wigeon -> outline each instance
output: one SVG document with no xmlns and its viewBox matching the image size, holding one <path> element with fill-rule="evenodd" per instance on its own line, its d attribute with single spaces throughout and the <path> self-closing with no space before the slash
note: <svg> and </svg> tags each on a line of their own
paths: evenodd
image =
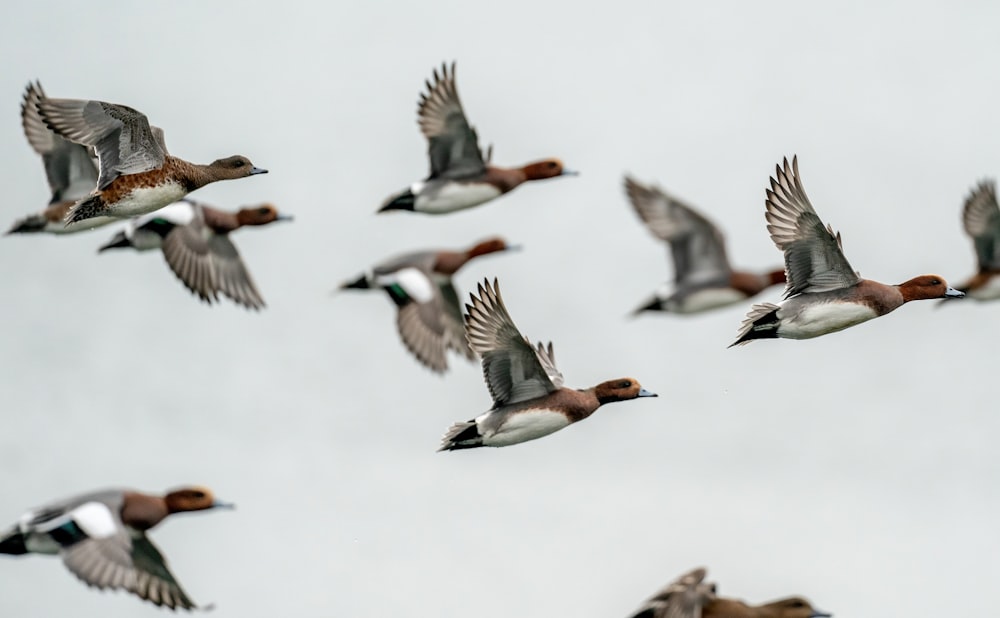
<svg viewBox="0 0 1000 618">
<path fill-rule="evenodd" d="M 292 220 L 291 216 L 280 214 L 274 206 L 269 204 L 243 208 L 234 213 L 221 210 L 189 200 L 182 200 L 154 212 L 132 220 L 107 243 L 99 248 L 99 252 L 117 248 L 129 248 L 139 251 L 161 249 L 169 267 L 187 288 L 208 304 L 216 302 L 220 293 L 248 309 L 260 310 L 265 304 L 236 247 L 229 237 L 229 233 L 245 226 L 259 226 L 274 222 Z"/>
<path fill-rule="evenodd" d="M 733 270 L 727 257 L 724 236 L 717 226 L 695 209 L 668 194 L 658 187 L 646 185 L 626 176 L 624 181 L 626 192 L 634 209 L 653 235 L 669 244 L 675 272 L 673 290 L 658 290 L 651 299 L 635 310 L 635 314 L 647 311 L 659 311 L 682 314 L 692 314 L 741 302 L 758 294 L 769 286 L 786 282 L 783 268 L 763 273 L 756 273 Z"/>
<path fill-rule="evenodd" d="M 495 447 L 507 446 L 543 437 L 590 416 L 604 404 L 658 395 L 645 389 L 634 378 L 621 378 L 604 382 L 588 389 L 576 390 L 564 387 L 562 375 L 556 366 L 552 344 L 532 346 L 528 339 L 521 334 L 513 322 L 503 302 L 497 280 L 491 285 L 487 279 L 478 288 L 478 296 L 471 294 L 471 304 L 466 305 L 466 336 L 473 351 L 481 356 L 485 381 L 494 403 L 489 411 L 467 422 L 454 423 L 444 436 L 439 451 L 465 449 L 488 446 Z"/>
<path fill-rule="evenodd" d="M 343 284 L 340 289 L 360 289 L 383 288 L 397 306 L 397 328 L 404 345 L 423 365 L 436 372 L 444 372 L 447 368 L 446 350 L 450 349 L 470 360 L 476 358 L 465 338 L 459 295 L 452 281 L 452 276 L 469 261 L 477 257 L 518 248 L 508 244 L 501 238 L 491 238 L 476 244 L 464 251 L 446 250 L 419 251 L 391 258 L 354 280 Z"/>
<path fill-rule="evenodd" d="M 99 216 L 128 217 L 149 213 L 180 199 L 189 193 L 212 182 L 266 173 L 265 169 L 255 167 L 245 156 L 234 156 L 217 160 L 208 165 L 194 164 L 168 154 L 161 129 L 150 127 L 147 116 L 130 107 L 93 100 L 55 99 L 40 97 L 35 104 L 46 124 L 66 139 L 96 149 L 100 167 L 98 182 L 92 194 L 77 202 L 66 215 L 67 224 Z"/>
<path fill-rule="evenodd" d="M 215 499 L 209 490 L 201 487 L 175 489 L 162 497 L 129 490 L 110 490 L 96 491 L 52 503 L 29 511 L 23 515 L 15 526 L 0 538 L 0 553 L 15 555 L 31 553 L 60 555 L 67 568 L 77 577 L 88 585 L 102 589 L 123 589 L 157 605 L 188 610 L 197 608 L 171 573 L 163 556 L 145 533 L 173 513 L 233 507 Z"/>
<path fill-rule="evenodd" d="M 784 301 L 779 305 L 768 303 L 754 305 L 741 325 L 738 338 L 730 347 L 757 339 L 778 337 L 796 339 L 812 338 L 841 330 L 889 313 L 910 300 L 962 297 L 963 293 L 948 286 L 942 277 L 935 275 L 922 275 L 897 285 L 888 285 L 861 278 L 848 262 L 842 251 L 840 236 L 829 225 L 825 226 L 808 200 L 801 182 L 795 156 L 790 167 L 786 157 L 782 167 L 776 165 L 776 176 L 771 179 L 766 201 L 766 218 L 771 239 L 784 253 L 787 277 Z"/>
<path fill-rule="evenodd" d="M 36 106 L 39 99 L 46 98 L 40 83 L 28 83 L 22 100 L 21 113 L 23 131 L 33 150 L 42 157 L 51 193 L 51 199 L 46 209 L 17 220 L 6 234 L 35 233 L 63 234 L 85 230 L 116 221 L 113 217 L 97 217 L 69 225 L 64 224 L 64 220 L 71 207 L 79 200 L 89 195 L 97 187 L 98 169 L 87 147 L 65 140 L 46 126 Z"/>
<path fill-rule="evenodd" d="M 808 601 L 800 597 L 791 597 L 756 606 L 751 606 L 740 600 L 717 596 L 716 584 L 703 582 L 707 571 L 703 568 L 698 568 L 682 576 L 659 591 L 644 604 L 631 618 L 831 618 L 831 614 L 813 608 Z"/>
<path fill-rule="evenodd" d="M 994 181 L 982 181 L 972 192 L 966 200 L 963 211 L 963 222 L 966 233 L 972 238 L 978 265 L 978 273 L 957 288 L 965 293 L 971 298 L 982 301 L 1000 299 L 1000 208 L 997 201 Z"/>
<path fill-rule="evenodd" d="M 519 168 L 503 168 L 490 165 L 491 152 L 484 156 L 479 146 L 477 133 L 468 123 L 458 96 L 455 80 L 455 64 L 450 69 L 444 64 L 440 72 L 434 71 L 433 82 L 426 82 L 428 92 L 421 95 L 418 107 L 418 123 L 429 144 L 430 174 L 425 180 L 415 183 L 405 190 L 388 198 L 379 211 L 402 210 L 435 214 L 443 214 L 476 206 L 507 193 L 526 181 L 544 179 L 576 173 L 564 169 L 562 162 L 554 158 L 531 163 Z"/>
</svg>

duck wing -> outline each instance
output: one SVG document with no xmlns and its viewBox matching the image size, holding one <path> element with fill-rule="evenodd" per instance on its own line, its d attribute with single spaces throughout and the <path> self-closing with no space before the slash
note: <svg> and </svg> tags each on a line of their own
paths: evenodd
<svg viewBox="0 0 1000 618">
<path fill-rule="evenodd" d="M 966 200 L 963 210 L 963 224 L 966 231 L 973 240 L 980 272 L 988 272 L 1000 269 L 1000 207 L 997 202 L 995 185 L 994 181 L 982 181 L 972 192 Z"/>
<path fill-rule="evenodd" d="M 106 189 L 118 176 L 146 172 L 163 166 L 166 156 L 161 133 L 160 140 L 155 136 L 145 115 L 131 107 L 93 100 L 40 98 L 37 103 L 37 108 L 47 125 L 68 140 L 96 149 L 100 165 L 100 173 L 97 186 L 100 190 Z"/>
<path fill-rule="evenodd" d="M 724 236 L 716 225 L 692 207 L 671 196 L 658 187 L 645 185 L 631 178 L 625 177 L 625 190 L 635 211 L 653 235 L 669 243 L 675 271 L 675 281 L 677 285 L 692 285 L 720 279 L 728 279 L 731 269 L 726 252 Z"/>
<path fill-rule="evenodd" d="M 820 293 L 849 287 L 859 283 L 861 279 L 849 263 L 843 253 L 840 235 L 828 225 L 824 225 L 809 201 L 801 182 L 796 156 L 790 166 L 786 157 L 782 166 L 776 166 L 776 175 L 770 179 L 770 187 L 767 191 L 766 212 L 767 228 L 775 245 L 784 252 L 787 278 L 785 298 L 802 293 Z"/>
<path fill-rule="evenodd" d="M 485 380 L 494 402 L 494 408 L 507 404 L 530 400 L 560 389 L 550 377 L 551 373 L 561 376 L 555 368 L 553 356 L 548 354 L 544 363 L 532 345 L 519 331 L 513 322 L 503 302 L 496 279 L 491 286 L 488 280 L 478 285 L 478 295 L 471 294 L 471 304 L 466 304 L 466 335 L 471 348 L 481 357 Z"/>
<path fill-rule="evenodd" d="M 469 125 L 458 96 L 455 78 L 455 63 L 450 68 L 443 64 L 440 73 L 436 69 L 433 74 L 433 81 L 426 81 L 427 91 L 421 95 L 418 110 L 418 125 L 429 143 L 430 174 L 428 179 L 439 178 L 462 178 L 483 173 L 485 166 L 476 131 Z"/>
</svg>

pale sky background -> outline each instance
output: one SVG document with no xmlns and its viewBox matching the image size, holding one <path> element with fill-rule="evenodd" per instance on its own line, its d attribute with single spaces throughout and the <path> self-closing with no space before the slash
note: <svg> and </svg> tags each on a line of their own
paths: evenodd
<svg viewBox="0 0 1000 618">
<path fill-rule="evenodd" d="M 723 224 L 736 265 L 761 269 L 782 263 L 763 223 L 764 190 L 777 162 L 797 152 L 805 188 L 821 217 L 843 233 L 846 255 L 863 275 L 889 284 L 936 272 L 955 284 L 974 272 L 973 253 L 958 216 L 964 197 L 977 180 L 1000 173 L 1000 4 L 979 3 L 629 2 L 398 2 L 95 2 L 7 2 L 0 11 L 0 140 L 6 223 L 44 206 L 49 196 L 42 167 L 22 135 L 17 109 L 27 81 L 39 78 L 50 96 L 100 99 L 134 106 L 164 129 L 171 153 L 198 163 L 242 153 L 271 174 L 208 186 L 192 196 L 225 209 L 271 200 L 296 221 L 234 235 L 269 306 L 257 315 L 225 302 L 209 309 L 187 293 L 157 254 L 95 253 L 115 228 L 64 237 L 0 237 L 5 326 L 0 333 L 2 527 L 47 500 L 112 485 L 157 492 L 182 484 L 205 483 L 239 509 L 173 517 L 151 535 L 194 600 L 217 603 L 216 616 L 624 617 L 665 582 L 703 564 L 724 593 L 756 602 L 798 593 L 838 616 L 992 615 L 1000 572 L 1000 466 L 995 364 L 1000 304 L 920 302 L 848 331 L 810 341 L 764 341 L 728 350 L 749 303 L 698 317 L 624 316 L 672 274 L 663 249 L 641 225 L 622 195 L 622 173 L 659 183 Z M 538 441 L 501 449 L 434 453 L 449 424 L 476 416 L 491 404 L 478 367 L 454 358 L 452 372 L 440 378 L 415 363 L 396 336 L 391 302 L 382 294 L 329 294 L 336 285 L 399 251 L 463 246 L 496 233 L 525 246 L 524 252 L 473 261 L 456 279 L 465 294 L 483 277 L 499 277 L 508 308 L 524 335 L 553 342 L 567 385 L 582 388 L 623 375 L 635 376 L 660 398 L 610 405 L 585 422 Z M 482 207 L 444 217 L 373 215 L 383 198 L 427 174 L 426 145 L 414 121 L 417 98 L 433 68 L 454 58 L 465 111 L 502 166 L 558 155 L 581 176 L 533 183 Z M 0 557 L 0 616 L 131 617 L 163 614 L 132 596 L 87 590 L 52 557 Z M 757 299 L 777 301 L 778 287 Z"/>
</svg>

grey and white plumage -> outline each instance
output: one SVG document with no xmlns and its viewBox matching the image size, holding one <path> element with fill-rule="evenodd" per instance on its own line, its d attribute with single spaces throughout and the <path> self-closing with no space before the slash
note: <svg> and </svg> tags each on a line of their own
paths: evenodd
<svg viewBox="0 0 1000 618">
<path fill-rule="evenodd" d="M 140 173 L 162 167 L 168 154 L 165 146 L 162 130 L 154 132 L 144 114 L 128 106 L 92 100 L 42 98 L 37 104 L 47 124 L 61 135 L 74 142 L 95 148 L 100 164 L 100 174 L 97 185 L 98 190 L 106 189 L 118 176 Z"/>
<path fill-rule="evenodd" d="M 518 330 L 505 306 L 496 279 L 492 284 L 487 280 L 479 285 L 466 307 L 466 335 L 470 346 L 481 358 L 485 382 L 493 400 L 493 405 L 488 411 L 471 420 L 453 424 L 444 435 L 439 451 L 466 449 L 488 446 L 497 447 L 507 446 L 543 437 L 588 417 L 604 404 L 643 397 L 656 397 L 631 378 L 621 378 L 604 382 L 588 389 L 575 390 L 564 387 L 563 376 L 556 366 L 552 344 L 533 346 Z"/>
<path fill-rule="evenodd" d="M 982 181 L 973 190 L 964 203 L 962 215 L 963 227 L 972 240 L 977 262 L 977 271 L 970 279 L 955 287 L 969 294 L 970 298 L 986 301 L 1000 298 L 1000 207 L 997 203 L 995 181 Z"/>
<path fill-rule="evenodd" d="M 191 200 L 181 200 L 154 212 L 134 219 L 107 243 L 101 247 L 100 251 L 116 248 L 131 248 L 139 251 L 161 249 L 167 264 L 181 282 L 201 299 L 210 304 L 217 301 L 220 294 L 249 309 L 260 309 L 266 305 L 229 234 L 243 225 L 261 225 L 290 217 L 279 214 L 273 206 L 266 204 L 259 207 L 242 208 L 238 213 L 225 212 Z"/>
<path fill-rule="evenodd" d="M 429 142 L 428 151 L 430 162 L 429 180 L 436 178 L 465 178 L 484 173 L 488 158 L 483 155 L 478 143 L 478 136 L 467 120 L 458 95 L 455 77 L 455 63 L 450 66 L 443 65 L 440 72 L 434 70 L 433 81 L 426 81 L 427 91 L 421 94 L 418 109 L 418 123 L 423 134 Z"/>
<path fill-rule="evenodd" d="M 174 273 L 190 290 L 209 303 L 217 301 L 220 293 L 238 304 L 250 309 L 258 310 L 264 307 L 265 303 L 235 245 L 227 234 L 219 233 L 206 224 L 203 208 L 199 205 L 194 208 L 194 218 L 186 225 L 176 227 L 168 233 L 163 242 L 163 253 L 168 265 Z"/>
<path fill-rule="evenodd" d="M 674 267 L 674 283 L 678 286 L 690 286 L 717 280 L 727 281 L 732 269 L 727 256 L 724 237 L 719 228 L 694 208 L 657 187 L 642 184 L 630 177 L 625 177 L 625 189 L 633 208 L 653 235 L 668 243 Z"/>
<path fill-rule="evenodd" d="M 625 191 L 634 210 L 654 236 L 667 243 L 674 269 L 673 286 L 665 286 L 636 310 L 635 314 L 645 311 L 662 311 L 679 314 L 693 314 L 741 302 L 757 294 L 774 284 L 784 282 L 784 271 L 774 269 L 764 273 L 734 270 L 728 258 L 724 236 L 719 227 L 696 209 L 656 186 L 643 184 L 626 175 L 624 182 Z"/>
<path fill-rule="evenodd" d="M 28 511 L 19 521 L 14 528 L 2 537 L 1 543 L 19 538 L 27 553 L 58 554 L 68 569 L 83 582 L 99 589 L 123 589 L 155 604 L 170 608 L 192 609 L 197 607 L 172 574 L 162 554 L 143 531 L 125 525 L 121 516 L 124 500 L 123 491 L 107 490 L 83 494 Z"/>
<path fill-rule="evenodd" d="M 46 125 L 39 112 L 36 104 L 47 96 L 39 82 L 28 83 L 21 105 L 21 116 L 23 132 L 32 148 L 42 159 L 51 194 L 48 209 L 23 217 L 14 223 L 7 233 L 34 233 L 41 232 L 61 234 L 86 230 L 113 222 L 115 218 L 101 217 L 83 223 L 66 226 L 63 219 L 71 206 L 77 201 L 89 195 L 97 187 L 98 171 L 90 148 L 64 139 Z"/>
</svg>

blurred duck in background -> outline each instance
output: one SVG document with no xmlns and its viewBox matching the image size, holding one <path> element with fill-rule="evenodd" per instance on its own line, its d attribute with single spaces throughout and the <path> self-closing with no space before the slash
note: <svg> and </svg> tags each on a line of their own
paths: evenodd
<svg viewBox="0 0 1000 618">
<path fill-rule="evenodd" d="M 656 311 L 681 314 L 694 314 L 742 302 L 758 294 L 768 287 L 785 282 L 785 269 L 775 269 L 762 273 L 733 270 L 727 256 L 724 237 L 720 229 L 701 213 L 655 186 L 646 185 L 626 176 L 624 181 L 626 193 L 634 209 L 652 234 L 668 244 L 674 268 L 674 283 L 672 289 L 666 287 L 656 292 L 653 297 L 635 310 L 633 316 L 648 311 Z"/>
<path fill-rule="evenodd" d="M 429 250 L 414 252 L 394 257 L 381 263 L 356 279 L 341 285 L 341 289 L 384 289 L 397 307 L 397 328 L 402 341 L 415 358 L 428 368 L 439 373 L 447 370 L 447 349 L 472 361 L 476 357 L 466 341 L 459 296 L 452 280 L 453 275 L 472 259 L 489 254 L 517 249 L 517 245 L 509 245 L 503 238 L 493 237 L 480 242 L 465 250 Z"/>
<path fill-rule="evenodd" d="M 243 208 L 234 213 L 221 210 L 190 200 L 182 200 L 149 214 L 133 219 L 107 243 L 99 248 L 99 252 L 115 249 L 132 249 L 138 251 L 161 250 L 169 267 L 187 288 L 208 304 L 216 303 L 220 293 L 248 309 L 258 310 L 264 307 L 265 303 L 229 234 L 242 227 L 266 225 L 278 221 L 291 221 L 292 217 L 281 213 L 271 204 Z"/>
</svg>

